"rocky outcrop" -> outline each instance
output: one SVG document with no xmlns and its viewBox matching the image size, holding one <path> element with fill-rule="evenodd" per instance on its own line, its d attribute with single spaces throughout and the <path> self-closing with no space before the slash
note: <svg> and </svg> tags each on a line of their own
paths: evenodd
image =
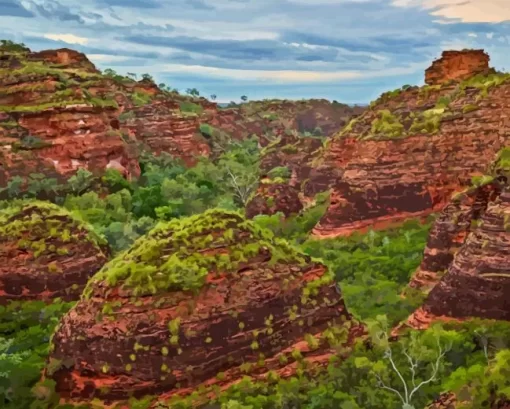
<svg viewBox="0 0 510 409">
<path fill-rule="evenodd" d="M 179 109 L 179 104 L 170 99 L 156 99 L 144 105 L 132 107 L 121 116 L 121 128 L 127 130 L 130 137 L 134 140 L 144 143 L 150 151 L 156 154 L 166 153 L 182 159 L 188 164 L 194 164 L 198 156 L 210 156 L 210 147 L 199 132 L 199 115 L 182 113 Z"/>
<path fill-rule="evenodd" d="M 447 272 L 430 292 L 423 306 L 409 318 L 408 324 L 416 328 L 422 328 L 436 317 L 448 317 L 456 319 L 463 319 L 469 317 L 477 317 L 489 319 L 510 320 L 510 305 L 508 298 L 510 287 L 510 192 L 509 187 L 510 165 L 510 150 L 506 148 L 499 152 L 498 157 L 489 174 L 482 180 L 486 186 L 475 186 L 464 194 L 469 199 L 455 198 L 460 203 L 459 226 L 455 226 L 455 219 L 449 224 L 443 222 L 451 216 L 445 211 L 434 229 L 439 241 L 429 240 L 429 253 L 444 253 L 437 259 L 428 261 L 434 266 L 434 261 L 443 268 L 450 259 Z M 465 237 L 459 250 L 455 252 L 455 242 L 460 237 Z M 467 206 L 471 201 L 471 209 Z"/>
<path fill-rule="evenodd" d="M 117 112 L 118 106 L 115 100 L 111 81 L 98 73 L 83 54 L 64 49 L 37 53 L 0 53 L 0 155 L 3 159 L 0 168 L 0 183 L 14 176 L 40 172 L 42 168 L 62 176 L 69 176 L 82 167 L 95 171 L 103 170 L 113 163 L 120 165 L 126 176 L 139 173 L 137 161 L 128 151 L 118 129 Z"/>
<path fill-rule="evenodd" d="M 272 183 L 270 180 L 265 183 L 261 183 L 257 191 L 248 203 L 246 207 L 246 217 L 252 218 L 260 214 L 272 215 L 281 212 L 287 217 L 293 214 L 298 214 L 303 208 L 299 195 L 300 192 L 298 188 L 284 183 Z"/>
<path fill-rule="evenodd" d="M 99 237 L 65 211 L 57 206 L 46 202 L 28 201 L 30 202 L 14 202 L 0 211 L 0 306 L 14 300 L 49 300 L 58 297 L 68 300 L 78 299 L 89 278 L 99 270 L 107 261 L 108 250 Z"/>
<path fill-rule="evenodd" d="M 293 373 L 300 359 L 323 362 L 328 356 L 330 345 L 346 343 L 353 336 L 361 332 L 361 328 L 353 324 L 338 289 L 324 267 L 236 213 L 211 209 L 204 214 L 160 224 L 146 236 L 137 241 L 132 248 L 109 263 L 90 281 L 82 299 L 62 320 L 53 338 L 53 350 L 50 361 L 54 370 L 45 374 L 56 380 L 56 389 L 64 399 L 88 400 L 94 398 L 106 400 L 122 400 L 129 396 L 156 395 L 163 397 L 178 393 L 189 393 L 200 384 L 229 384 L 247 374 L 256 377 L 274 376 Z M 341 327 L 329 326 L 336 321 Z"/>
<path fill-rule="evenodd" d="M 498 184 L 491 183 L 484 186 L 464 192 L 457 193 L 435 221 L 431 229 L 421 264 L 410 282 L 410 287 L 420 289 L 426 292 L 433 288 L 448 268 L 457 252 L 464 243 L 467 236 L 470 232 L 473 224 L 478 222 L 487 209 L 488 203 L 494 201 L 502 193 Z"/>
<path fill-rule="evenodd" d="M 462 51 L 444 51 L 440 59 L 436 60 L 425 72 L 425 83 L 429 85 L 440 85 L 452 81 L 461 81 L 478 74 L 482 74 L 487 75 L 490 71 L 489 64 L 490 56 L 482 50 L 464 50 Z"/>
<path fill-rule="evenodd" d="M 315 237 L 329 237 L 350 234 L 357 230 L 370 227 L 377 228 L 400 222 L 409 217 L 419 217 L 442 209 L 449 201 L 451 194 L 469 185 L 471 177 L 483 173 L 497 151 L 510 140 L 510 74 L 492 74 L 487 77 L 471 78 L 462 83 L 430 87 L 408 87 L 382 95 L 371 107 L 333 138 L 316 164 L 316 169 L 322 169 L 315 174 L 313 183 L 332 186 L 331 206 L 314 231 Z"/>
</svg>

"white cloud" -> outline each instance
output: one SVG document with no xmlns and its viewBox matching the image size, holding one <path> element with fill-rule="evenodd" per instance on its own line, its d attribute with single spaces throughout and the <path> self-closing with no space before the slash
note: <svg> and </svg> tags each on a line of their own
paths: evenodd
<svg viewBox="0 0 510 409">
<path fill-rule="evenodd" d="M 44 34 L 44 37 L 55 41 L 62 41 L 69 44 L 76 44 L 85 45 L 89 43 L 89 39 L 88 38 L 76 36 L 72 34 Z"/>
<path fill-rule="evenodd" d="M 477 38 L 479 36 L 475 33 L 468 33 L 468 36 L 471 37 Z"/>
<path fill-rule="evenodd" d="M 492 39 L 494 35 L 494 33 L 490 32 L 492 33 L 487 33 L 486 36 L 488 39 Z"/>
<path fill-rule="evenodd" d="M 417 63 L 401 68 L 390 68 L 385 70 L 363 71 L 316 71 L 274 70 L 243 70 L 211 67 L 196 65 L 166 64 L 159 67 L 152 67 L 160 73 L 180 73 L 184 72 L 213 77 L 225 78 L 242 81 L 257 81 L 283 83 L 314 83 L 342 81 L 380 77 L 389 77 L 415 73 L 423 69 L 427 63 Z"/>
<path fill-rule="evenodd" d="M 87 54 L 87 57 L 94 63 L 105 63 L 120 62 L 127 61 L 130 57 L 118 56 L 103 54 Z M 132 57 L 130 58 L 134 58 L 136 57 Z"/>
<path fill-rule="evenodd" d="M 401 7 L 407 7 L 420 6 L 426 9 L 436 9 L 431 14 L 435 16 L 451 19 L 459 19 L 463 22 L 468 23 L 484 22 L 491 23 L 497 23 L 510 20 L 510 13 L 509 0 L 392 0 L 393 5 Z"/>
</svg>

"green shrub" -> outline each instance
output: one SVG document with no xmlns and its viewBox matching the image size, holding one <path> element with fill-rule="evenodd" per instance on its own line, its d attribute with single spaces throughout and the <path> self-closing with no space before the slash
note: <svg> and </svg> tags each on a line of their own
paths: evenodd
<svg viewBox="0 0 510 409">
<path fill-rule="evenodd" d="M 380 135 L 392 138 L 397 138 L 403 135 L 404 129 L 403 125 L 399 122 L 398 118 L 393 115 L 389 110 L 382 110 L 378 112 L 378 118 L 374 119 L 372 123 L 371 131 L 372 135 Z"/>
</svg>

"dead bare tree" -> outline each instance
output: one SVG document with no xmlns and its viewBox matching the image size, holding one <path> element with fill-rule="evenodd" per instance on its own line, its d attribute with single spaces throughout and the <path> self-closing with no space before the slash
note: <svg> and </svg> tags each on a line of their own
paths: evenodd
<svg viewBox="0 0 510 409">
<path fill-rule="evenodd" d="M 254 175 L 250 175 L 247 180 L 243 181 L 241 177 L 233 173 L 229 166 L 226 167 L 227 174 L 230 179 L 230 184 L 234 192 L 235 197 L 239 200 L 244 208 L 247 204 L 251 194 L 256 188 L 258 184 L 258 178 Z"/>
<path fill-rule="evenodd" d="M 412 404 L 413 395 L 423 387 L 431 382 L 436 381 L 441 362 L 447 352 L 451 349 L 451 344 L 447 347 L 442 346 L 438 337 L 437 340 L 437 354 L 436 358 L 431 364 L 432 373 L 428 378 L 418 383 L 416 380 L 416 372 L 421 363 L 418 357 L 413 357 L 407 349 L 403 348 L 403 353 L 406 357 L 409 364 L 409 368 L 411 372 L 411 378 L 410 382 L 405 380 L 403 373 L 396 365 L 386 331 L 382 331 L 376 335 L 379 341 L 385 341 L 387 347 L 384 354 L 384 358 L 389 360 L 392 371 L 397 375 L 403 387 L 403 392 L 386 384 L 379 374 L 375 374 L 376 378 L 378 382 L 377 386 L 382 389 L 392 392 L 398 396 L 402 403 L 402 409 L 416 409 Z"/>
</svg>

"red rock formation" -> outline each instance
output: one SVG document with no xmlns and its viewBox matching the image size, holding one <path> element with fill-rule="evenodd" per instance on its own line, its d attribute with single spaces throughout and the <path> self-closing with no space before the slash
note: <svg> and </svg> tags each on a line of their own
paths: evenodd
<svg viewBox="0 0 510 409">
<path fill-rule="evenodd" d="M 197 115 L 183 113 L 179 112 L 179 105 L 171 99 L 161 100 L 156 99 L 140 107 L 132 107 L 121 124 L 122 128 L 127 130 L 132 138 L 146 144 L 152 152 L 158 154 L 165 152 L 182 159 L 189 164 L 193 164 L 198 156 L 208 156 L 210 152 L 210 147 L 199 133 L 199 119 Z"/>
<path fill-rule="evenodd" d="M 272 215 L 281 212 L 287 217 L 293 214 L 298 214 L 303 208 L 299 195 L 299 190 L 297 187 L 282 183 L 261 183 L 253 198 L 249 201 L 246 207 L 246 215 L 248 218 L 252 218 L 260 214 Z"/>
<path fill-rule="evenodd" d="M 56 68 L 73 68 L 92 73 L 98 74 L 99 72 L 94 65 L 88 59 L 84 54 L 77 51 L 66 48 L 53 50 L 45 50 L 38 52 L 34 52 L 27 55 L 27 59 L 30 61 L 34 61 L 41 62 L 45 65 Z"/>
<path fill-rule="evenodd" d="M 0 122 L 0 154 L 9 165 L 0 167 L 0 181 L 4 181 L 15 175 L 26 175 L 39 172 L 45 168 L 66 177 L 82 166 L 95 172 L 104 169 L 114 162 L 122 166 L 127 174 L 138 174 L 139 170 L 137 162 L 127 149 L 118 129 L 117 105 L 113 97 L 114 90 L 111 81 L 99 74 L 84 55 L 70 50 L 57 50 L 37 53 L 3 54 L 0 59 L 0 110 L 3 116 Z"/>
<path fill-rule="evenodd" d="M 425 83 L 429 85 L 438 85 L 446 83 L 450 81 L 461 81 L 478 74 L 482 74 L 486 75 L 490 72 L 489 65 L 490 56 L 482 50 L 465 50 L 461 51 L 444 51 L 441 58 L 435 61 L 425 72 Z"/>
<path fill-rule="evenodd" d="M 447 204 L 452 193 L 468 185 L 472 176 L 482 174 L 498 150 L 508 142 L 510 134 L 510 88 L 509 75 L 499 74 L 487 79 L 498 84 L 492 87 L 485 87 L 483 80 L 477 85 L 449 85 L 441 87 L 408 88 L 402 91 L 385 94 L 364 113 L 334 138 L 316 163 L 317 170 L 312 184 L 333 185 L 331 206 L 314 231 L 316 237 L 329 237 L 349 234 L 362 228 L 385 226 L 389 223 L 398 223 L 409 217 L 419 217 L 441 209 Z"/>
<path fill-rule="evenodd" d="M 4 305 L 13 300 L 48 300 L 59 296 L 66 300 L 77 299 L 89 278 L 106 263 L 108 251 L 95 235 L 81 223 L 74 219 L 65 211 L 57 206 L 42 202 L 24 202 L 12 204 L 0 212 L 0 305 Z"/>
<path fill-rule="evenodd" d="M 160 225 L 124 254 L 115 259 L 91 280 L 83 298 L 63 319 L 53 338 L 54 350 L 49 360 L 66 363 L 49 375 L 57 382 L 56 389 L 64 399 L 89 400 L 93 398 L 121 400 L 131 396 L 156 395 L 166 398 L 176 393 L 189 393 L 200 384 L 230 384 L 246 375 L 263 376 L 271 370 L 293 374 L 296 359 L 325 362 L 330 352 L 327 340 L 333 344 L 346 342 L 363 330 L 351 322 L 338 289 L 326 275 L 326 267 L 313 261 L 235 213 L 213 210 L 197 216 Z M 329 325 L 336 320 L 346 330 L 341 337 Z"/>
<path fill-rule="evenodd" d="M 469 317 L 477 317 L 489 319 L 510 320 L 510 304 L 508 300 L 510 289 L 510 192 L 508 187 L 510 170 L 510 149 L 504 148 L 498 155 L 498 159 L 491 167 L 491 172 L 496 178 L 489 186 L 474 187 L 465 194 L 467 200 L 457 199 L 461 204 L 458 208 L 458 219 L 452 218 L 450 223 L 444 223 L 452 213 L 449 206 L 436 224 L 434 231 L 439 241 L 429 240 L 429 247 L 433 249 L 438 248 L 443 252 L 443 256 L 435 260 L 425 259 L 424 262 L 434 266 L 434 262 L 442 268 L 448 266 L 447 272 L 430 292 L 423 306 L 409 318 L 408 325 L 415 327 L 423 327 L 425 322 L 429 322 L 437 317 L 450 317 L 456 319 L 463 319 Z M 455 239 L 459 239 L 459 234 L 464 240 L 459 250 L 455 252 Z M 467 207 L 471 201 L 471 208 Z"/>
<path fill-rule="evenodd" d="M 410 283 L 410 287 L 419 288 L 425 291 L 432 289 L 447 270 L 457 252 L 464 242 L 471 229 L 473 222 L 477 222 L 485 212 L 489 202 L 493 201 L 501 192 L 498 184 L 489 184 L 465 193 L 457 194 L 456 198 L 447 205 L 435 221 L 431 229 L 421 264 Z"/>
</svg>

